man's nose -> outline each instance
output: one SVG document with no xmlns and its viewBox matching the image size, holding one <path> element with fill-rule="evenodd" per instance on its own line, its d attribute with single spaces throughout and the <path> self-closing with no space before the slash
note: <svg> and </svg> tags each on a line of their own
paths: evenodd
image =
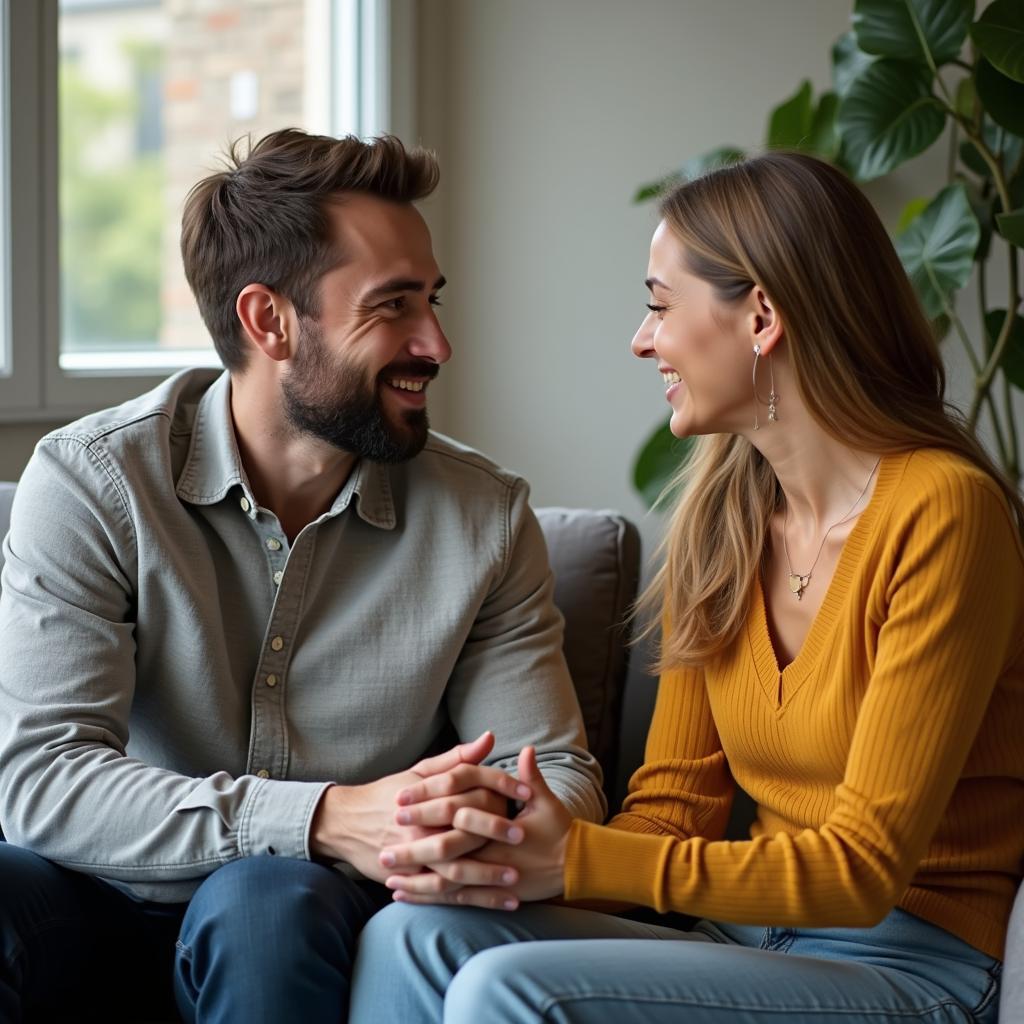
<svg viewBox="0 0 1024 1024">
<path fill-rule="evenodd" d="M 648 314 L 643 321 L 632 339 L 630 347 L 633 355 L 639 358 L 652 358 L 655 354 L 653 341 L 654 337 L 653 314 Z"/>
<path fill-rule="evenodd" d="M 409 343 L 408 348 L 410 355 L 440 364 L 448 361 L 451 356 L 451 347 L 438 321 L 432 308 L 422 320 L 414 336 Z"/>
</svg>

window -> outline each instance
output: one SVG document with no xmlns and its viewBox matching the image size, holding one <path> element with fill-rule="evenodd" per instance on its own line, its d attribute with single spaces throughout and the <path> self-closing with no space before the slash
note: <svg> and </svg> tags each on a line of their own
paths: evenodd
<svg viewBox="0 0 1024 1024">
<path fill-rule="evenodd" d="M 12 222 L 0 213 L 17 258 L 11 265 L 0 256 L 0 324 L 6 285 L 13 302 L 0 357 L 0 420 L 69 416 L 138 394 L 178 367 L 218 362 L 186 283 L 178 250 L 181 208 L 189 187 L 214 168 L 230 139 L 292 125 L 330 134 L 408 131 L 412 0 L 266 0 L 257 6 L 230 0 L 0 0 L 6 14 L 0 58 L 0 99 L 12 99 L 1 145 L 18 155 L 5 178 L 15 199 Z M 22 265 L 23 244 L 33 256 Z M 403 69 L 393 83 L 390 68 Z"/>
</svg>

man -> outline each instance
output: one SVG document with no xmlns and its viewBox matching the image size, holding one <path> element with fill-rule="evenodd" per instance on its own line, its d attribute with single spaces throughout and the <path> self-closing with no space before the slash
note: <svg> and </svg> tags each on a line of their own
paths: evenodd
<svg viewBox="0 0 1024 1024">
<path fill-rule="evenodd" d="M 0 847 L 0 1020 L 73 1005 L 75 1020 L 155 985 L 150 968 L 167 969 L 183 1016 L 196 1021 L 339 1021 L 346 1011 L 349 966 L 360 927 L 389 897 L 379 850 L 425 833 L 400 824 L 396 797 L 411 781 L 458 766 L 448 795 L 433 802 L 428 832 L 439 835 L 437 874 L 482 843 L 450 826 L 460 805 L 502 815 L 522 786 L 504 773 L 523 744 L 536 744 L 547 780 L 573 814 L 599 820 L 604 802 L 560 649 L 561 631 L 539 528 L 527 505 L 526 484 L 470 450 L 428 432 L 425 393 L 451 351 L 434 313 L 442 284 L 428 230 L 412 203 L 433 191 L 438 174 L 432 156 L 386 137 L 369 144 L 284 130 L 196 186 L 186 202 L 181 246 L 187 276 L 227 372 L 184 371 L 145 396 L 52 433 L 37 448 L 16 493 L 0 597 L 0 821 L 9 843 Z M 447 735 L 467 741 L 438 756 Z"/>
</svg>

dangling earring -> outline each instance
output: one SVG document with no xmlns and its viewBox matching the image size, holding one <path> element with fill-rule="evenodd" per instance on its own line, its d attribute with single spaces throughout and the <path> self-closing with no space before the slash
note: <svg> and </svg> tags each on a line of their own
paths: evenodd
<svg viewBox="0 0 1024 1024">
<path fill-rule="evenodd" d="M 761 345 L 754 345 L 754 430 L 761 430 L 761 425 L 758 421 L 758 361 L 761 357 Z"/>
<path fill-rule="evenodd" d="M 757 372 L 761 349 L 760 345 L 756 344 L 753 349 L 754 357 L 752 376 L 752 381 L 755 409 L 754 430 L 759 430 L 758 407 L 760 401 L 757 391 Z M 770 372 L 770 392 L 768 402 L 768 418 L 770 422 L 778 422 L 776 405 L 778 398 L 774 388 L 774 378 L 772 360 L 770 354 L 768 360 Z"/>
</svg>

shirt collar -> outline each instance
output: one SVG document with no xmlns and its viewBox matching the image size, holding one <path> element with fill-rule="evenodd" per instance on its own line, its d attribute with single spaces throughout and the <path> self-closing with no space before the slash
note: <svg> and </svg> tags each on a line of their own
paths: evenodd
<svg viewBox="0 0 1024 1024">
<path fill-rule="evenodd" d="M 224 371 L 204 393 L 197 408 L 188 455 L 176 486 L 177 497 L 192 504 L 209 505 L 222 501 L 237 485 L 253 509 L 257 504 L 241 462 L 230 410 L 230 374 Z M 344 511 L 356 495 L 356 511 L 366 523 L 383 529 L 393 529 L 397 523 L 389 470 L 385 465 L 360 459 L 324 517 L 330 518 Z"/>
</svg>

